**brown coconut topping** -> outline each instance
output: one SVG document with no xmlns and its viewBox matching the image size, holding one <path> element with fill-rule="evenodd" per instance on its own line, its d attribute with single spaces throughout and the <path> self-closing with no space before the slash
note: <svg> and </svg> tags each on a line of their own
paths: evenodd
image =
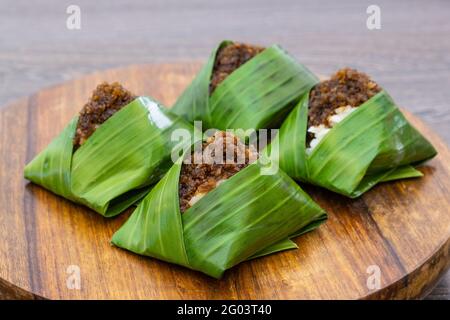
<svg viewBox="0 0 450 320">
<path fill-rule="evenodd" d="M 180 176 L 179 188 L 180 208 L 181 212 L 185 212 L 189 208 L 204 195 L 213 189 L 219 184 L 237 173 L 249 164 L 257 159 L 257 153 L 255 149 L 242 143 L 237 137 L 227 132 L 219 131 L 202 144 L 202 152 L 197 151 L 197 156 L 200 160 L 204 154 L 202 163 L 194 163 L 196 158 L 195 152 L 191 154 L 191 159 L 190 163 L 183 163 Z"/>
<path fill-rule="evenodd" d="M 329 80 L 323 81 L 316 85 L 310 92 L 308 119 L 308 128 L 312 126 L 318 126 L 322 124 L 329 128 L 328 118 L 337 108 L 349 106 L 354 107 L 358 107 L 376 94 L 382 89 L 365 74 L 350 68 L 343 68 L 335 73 Z"/>
<path fill-rule="evenodd" d="M 75 136 L 73 142 L 76 149 L 83 144 L 94 132 L 97 128 L 115 113 L 137 97 L 119 84 L 120 83 L 115 82 L 111 84 L 104 82 L 96 87 L 89 101 L 85 104 L 80 112 Z"/>
<path fill-rule="evenodd" d="M 225 46 L 219 50 L 216 56 L 215 63 L 213 69 L 212 76 L 210 84 L 210 94 L 214 93 L 213 92 L 220 83 L 234 71 L 242 65 L 264 50 L 266 48 L 240 43 L 232 43 Z"/>
</svg>

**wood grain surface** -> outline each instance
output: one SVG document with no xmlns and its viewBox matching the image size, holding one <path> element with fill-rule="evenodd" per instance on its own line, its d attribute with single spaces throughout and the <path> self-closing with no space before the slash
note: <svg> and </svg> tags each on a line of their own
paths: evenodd
<svg viewBox="0 0 450 320">
<path fill-rule="evenodd" d="M 211 49 L 218 41 L 227 38 L 267 45 L 277 42 L 318 74 L 329 74 L 341 66 L 351 65 L 369 73 L 396 98 L 397 102 L 422 119 L 449 144 L 450 140 L 450 49 L 450 1 L 442 0 L 382 0 L 372 1 L 350 0 L 281 0 L 277 1 L 267 0 L 132 0 L 95 0 L 43 0 L 36 4 L 26 0 L 1 0 L 0 5 L 0 108 L 21 97 L 29 95 L 41 89 L 93 71 L 137 63 L 149 63 L 198 59 L 205 62 Z M 382 29 L 370 31 L 366 27 L 366 7 L 376 3 L 381 9 Z M 66 29 L 67 6 L 77 3 L 81 10 L 81 30 Z M 428 299 L 450 299 L 450 271 L 448 273 Z"/>
<path fill-rule="evenodd" d="M 78 298 L 223 299 L 303 299 L 326 298 L 356 299 L 373 298 L 419 298 L 427 294 L 450 264 L 450 224 L 449 205 L 450 151 L 442 140 L 408 112 L 407 117 L 431 140 L 439 152 L 439 156 L 420 169 L 426 175 L 422 178 L 398 181 L 379 185 L 359 199 L 350 200 L 319 188 L 305 186 L 305 190 L 329 213 L 329 221 L 317 230 L 296 239 L 300 249 L 280 253 L 241 264 L 227 272 L 222 280 L 215 280 L 196 272 L 153 259 L 142 257 L 111 246 L 109 242 L 112 235 L 124 222 L 129 215 L 125 214 L 113 219 L 106 219 L 83 207 L 74 204 L 22 179 L 23 167 L 57 135 L 87 99 L 94 86 L 101 81 L 119 81 L 135 93 L 150 95 L 170 106 L 200 68 L 196 62 L 173 64 L 136 65 L 121 69 L 100 72 L 40 91 L 0 110 L 0 225 L 0 298 Z M 79 266 L 81 281 L 81 290 L 67 289 L 68 271 L 69 266 Z M 381 285 L 379 289 L 370 289 L 367 284 L 369 266 L 380 267 Z"/>
</svg>

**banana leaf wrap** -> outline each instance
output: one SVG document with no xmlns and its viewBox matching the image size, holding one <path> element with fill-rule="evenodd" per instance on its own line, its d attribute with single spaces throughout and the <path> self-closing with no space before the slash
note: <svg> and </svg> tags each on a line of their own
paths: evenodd
<svg viewBox="0 0 450 320">
<path fill-rule="evenodd" d="M 200 271 L 215 278 L 220 278 L 226 270 L 244 261 L 279 251 L 298 247 L 289 239 L 315 228 L 326 219 L 326 213 L 291 179 L 281 169 L 276 175 L 261 175 L 261 163 L 254 162 L 215 188 L 182 214 L 180 213 L 179 192 L 179 178 L 183 159 L 179 159 L 162 179 L 143 200 L 129 219 L 113 236 L 112 244 L 138 254 L 152 257 Z"/>
<path fill-rule="evenodd" d="M 386 91 L 381 91 L 364 103 L 329 131 L 308 156 L 306 149 L 306 138 L 307 130 L 309 93 L 304 96 L 282 125 L 279 132 L 279 139 L 273 142 L 279 144 L 279 165 L 288 175 L 297 180 L 320 186 L 352 198 L 358 197 L 378 183 L 392 180 L 423 176 L 414 167 L 435 156 L 437 153 L 433 146 L 409 123 Z M 266 156 L 270 155 L 273 145 L 266 148 Z"/>
<path fill-rule="evenodd" d="M 175 145 L 171 140 L 171 133 L 176 129 L 185 129 L 193 133 L 193 126 L 147 97 L 139 97 L 118 111 L 99 127 L 95 131 L 80 148 L 74 151 L 73 143 L 78 117 L 74 117 L 60 135 L 53 140 L 46 149 L 39 154 L 25 167 L 24 174 L 27 179 L 71 201 L 85 205 L 104 216 L 109 217 L 115 216 L 145 196 L 148 192 L 151 185 L 156 183 L 172 165 L 171 154 L 172 149 Z M 180 149 L 185 148 L 180 145 Z"/>
<path fill-rule="evenodd" d="M 171 110 L 191 122 L 197 120 L 202 122 L 203 128 L 228 129 L 245 129 L 278 128 L 281 123 L 302 95 L 310 90 L 318 81 L 317 77 L 304 66 L 300 64 L 284 50 L 277 45 L 270 46 L 242 65 L 228 76 L 210 95 L 209 86 L 216 56 L 219 49 L 231 43 L 231 41 L 223 41 L 211 54 L 209 59 L 192 82 L 175 103 Z"/>
</svg>

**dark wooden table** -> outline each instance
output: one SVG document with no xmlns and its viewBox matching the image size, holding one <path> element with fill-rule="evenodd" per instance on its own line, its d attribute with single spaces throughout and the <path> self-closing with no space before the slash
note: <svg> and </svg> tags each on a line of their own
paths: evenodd
<svg viewBox="0 0 450 320">
<path fill-rule="evenodd" d="M 171 0 L 134 1 L 76 0 L 81 10 L 81 30 L 69 30 L 66 26 L 67 8 L 73 1 L 50 0 L 33 3 L 22 0 L 1 0 L 0 5 L 0 106 L 45 87 L 97 70 L 131 64 L 176 61 L 204 60 L 217 42 L 226 38 L 266 45 L 279 43 L 315 72 L 326 75 L 343 66 L 351 66 L 365 71 L 389 91 L 399 104 L 421 118 L 449 143 L 450 139 L 450 1 L 376 1 L 381 10 L 381 30 L 368 30 L 366 26 L 367 7 L 375 1 L 280 1 L 257 0 L 201 1 Z M 450 272 L 445 277 L 430 295 L 428 299 L 450 299 Z"/>
</svg>

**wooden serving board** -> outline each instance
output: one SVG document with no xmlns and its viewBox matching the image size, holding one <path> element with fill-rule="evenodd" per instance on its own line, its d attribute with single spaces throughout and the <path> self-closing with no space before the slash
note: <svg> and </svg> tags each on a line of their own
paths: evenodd
<svg viewBox="0 0 450 320">
<path fill-rule="evenodd" d="M 437 148 L 439 155 L 420 170 L 425 174 L 424 178 L 405 180 L 379 185 L 359 199 L 351 200 L 324 190 L 309 186 L 304 188 L 329 214 L 329 221 L 316 230 L 295 240 L 301 249 L 279 253 L 244 263 L 226 272 L 222 280 L 215 280 L 199 273 L 174 265 L 133 254 L 110 245 L 111 236 L 127 220 L 127 213 L 112 219 L 107 219 L 83 207 L 72 203 L 22 179 L 24 165 L 46 146 L 81 108 L 95 86 L 102 81 L 119 81 L 136 94 L 150 95 L 167 105 L 171 105 L 197 72 L 200 65 L 196 63 L 137 65 L 121 69 L 97 73 L 44 90 L 0 110 L 0 298 L 101 299 L 118 298 L 133 299 L 303 299 L 418 298 L 427 293 L 449 266 L 450 234 L 450 153 L 445 143 L 415 117 L 406 115 Z M 76 289 L 77 267 L 79 270 L 80 288 Z M 374 280 L 378 269 L 380 277 L 379 288 Z"/>
</svg>

